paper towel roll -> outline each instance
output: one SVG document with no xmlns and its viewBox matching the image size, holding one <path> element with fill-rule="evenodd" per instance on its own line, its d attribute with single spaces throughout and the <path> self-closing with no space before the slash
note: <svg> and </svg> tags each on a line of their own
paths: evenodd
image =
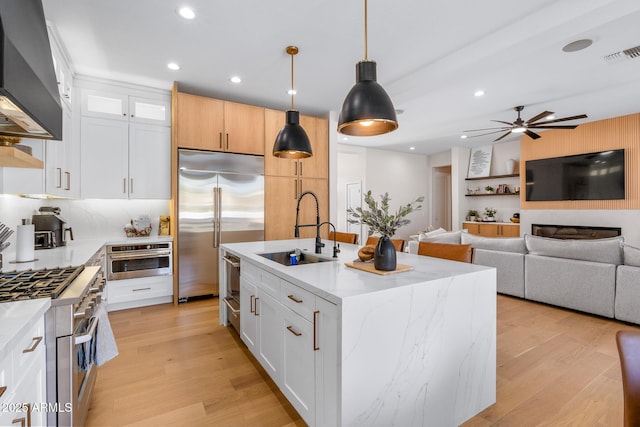
<svg viewBox="0 0 640 427">
<path fill-rule="evenodd" d="M 16 262 L 29 262 L 34 260 L 34 224 L 29 224 L 27 225 L 17 225 L 16 242 Z"/>
</svg>

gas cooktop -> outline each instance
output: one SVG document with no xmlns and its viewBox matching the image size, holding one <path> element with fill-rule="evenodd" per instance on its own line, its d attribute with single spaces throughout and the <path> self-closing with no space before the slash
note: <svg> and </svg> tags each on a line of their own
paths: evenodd
<svg viewBox="0 0 640 427">
<path fill-rule="evenodd" d="M 53 299 L 57 298 L 72 281 L 83 271 L 84 267 L 83 265 L 75 267 L 70 267 L 36 270 L 29 270 L 0 273 L 0 302 L 6 302 L 48 297 Z"/>
</svg>

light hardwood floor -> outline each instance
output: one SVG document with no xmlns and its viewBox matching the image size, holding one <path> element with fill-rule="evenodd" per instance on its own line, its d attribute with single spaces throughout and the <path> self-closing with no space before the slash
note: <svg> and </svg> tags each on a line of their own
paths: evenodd
<svg viewBox="0 0 640 427">
<path fill-rule="evenodd" d="M 305 424 L 234 333 L 218 324 L 218 299 L 211 299 L 174 306 L 169 304 L 109 313 L 121 355 L 100 368 L 87 422 L 87 426 L 301 426 Z M 497 403 L 465 423 L 464 427 L 479 426 L 621 426 L 623 413 L 620 371 L 614 333 L 621 329 L 639 329 L 635 326 L 544 305 L 499 295 L 498 302 L 497 353 Z"/>
</svg>

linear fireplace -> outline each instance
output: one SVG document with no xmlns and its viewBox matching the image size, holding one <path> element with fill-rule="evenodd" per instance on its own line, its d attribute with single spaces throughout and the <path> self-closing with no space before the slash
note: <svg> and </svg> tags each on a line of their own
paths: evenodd
<svg viewBox="0 0 640 427">
<path fill-rule="evenodd" d="M 621 235 L 621 228 L 617 227 L 576 226 L 572 225 L 559 225 L 537 224 L 532 224 L 532 235 L 546 237 L 561 239 L 598 239 L 614 237 Z"/>
</svg>

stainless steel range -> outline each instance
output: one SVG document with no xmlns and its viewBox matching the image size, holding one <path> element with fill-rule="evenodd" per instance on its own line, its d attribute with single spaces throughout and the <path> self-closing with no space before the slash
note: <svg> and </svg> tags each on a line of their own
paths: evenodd
<svg viewBox="0 0 640 427">
<path fill-rule="evenodd" d="M 100 267 L 89 267 L 80 266 L 60 268 L 0 273 L 0 303 L 28 299 L 48 297 L 52 298 L 51 307 L 45 314 L 45 328 L 47 383 L 47 402 L 50 408 L 59 409 L 47 413 L 47 426 L 83 426 L 86 420 L 91 394 L 97 375 L 97 367 L 93 363 L 92 358 L 80 357 L 87 349 L 97 330 L 98 321 L 93 316 L 94 309 L 101 301 L 101 296 L 105 281 Z"/>
</svg>

